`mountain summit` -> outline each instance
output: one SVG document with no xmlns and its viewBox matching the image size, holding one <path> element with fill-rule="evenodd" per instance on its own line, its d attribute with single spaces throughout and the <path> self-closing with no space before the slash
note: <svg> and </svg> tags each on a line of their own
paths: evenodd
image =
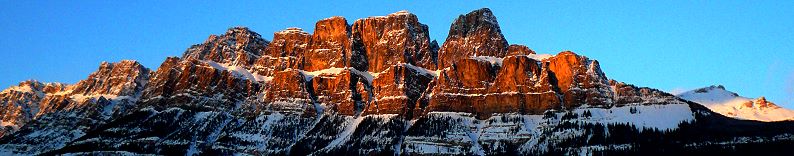
<svg viewBox="0 0 794 156">
<path fill-rule="evenodd" d="M 492 10 L 484 8 L 459 16 L 450 27 L 449 35 L 441 46 L 428 35 L 430 30 L 417 16 L 406 11 L 355 20 L 352 25 L 343 17 L 336 16 L 318 20 L 312 34 L 296 27 L 274 32 L 272 41 L 265 40 L 257 33 L 245 27 L 234 27 L 219 35 L 211 35 L 205 42 L 188 47 L 181 57 L 167 57 L 156 70 L 151 70 L 134 61 L 101 64 L 95 72 L 76 84 L 44 83 L 33 80 L 24 82 L 0 92 L 0 115 L 2 122 L 0 133 L 0 155 L 129 155 L 144 154 L 167 155 L 607 155 L 649 155 L 653 154 L 688 155 L 695 153 L 722 154 L 785 153 L 794 141 L 794 122 L 763 122 L 734 119 L 715 112 L 701 105 L 653 88 L 641 87 L 609 79 L 598 61 L 567 50 L 556 54 L 538 54 L 525 46 L 506 42 Z M 775 105 L 761 98 L 746 106 L 756 109 L 774 109 Z M 718 92 L 718 102 L 737 95 L 725 92 Z"/>
<path fill-rule="evenodd" d="M 682 93 L 677 96 L 683 99 L 699 103 L 707 107 L 713 111 L 723 115 L 740 119 L 767 121 L 775 121 L 794 120 L 794 110 L 792 110 L 780 107 L 773 103 L 768 101 L 763 97 L 753 99 L 740 96 L 736 93 L 726 90 L 724 86 L 720 85 L 712 85 L 714 86 L 705 87 Z"/>
</svg>

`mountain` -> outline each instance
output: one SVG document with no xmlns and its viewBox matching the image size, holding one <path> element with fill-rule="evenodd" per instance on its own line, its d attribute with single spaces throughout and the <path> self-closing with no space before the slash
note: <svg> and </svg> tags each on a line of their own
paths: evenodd
<svg viewBox="0 0 794 156">
<path fill-rule="evenodd" d="M 729 117 L 748 120 L 769 121 L 775 121 L 794 120 L 794 110 L 783 108 L 773 103 L 768 101 L 763 97 L 753 99 L 740 96 L 736 93 L 727 90 L 721 85 L 716 85 L 697 89 L 679 94 L 678 97 L 704 105 L 713 111 Z"/>
<path fill-rule="evenodd" d="M 176 155 L 523 155 L 545 155 L 742 154 L 784 154 L 794 141 L 794 121 L 763 122 L 734 119 L 714 112 L 704 106 L 652 88 L 640 87 L 610 79 L 601 69 L 598 61 L 569 51 L 553 54 L 538 54 L 525 46 L 506 42 L 492 10 L 484 8 L 461 15 L 451 24 L 448 38 L 441 44 L 429 38 L 429 28 L 418 20 L 417 16 L 406 11 L 355 20 L 352 25 L 343 17 L 335 16 L 318 21 L 312 34 L 295 27 L 275 32 L 270 42 L 246 27 L 232 27 L 223 34 L 209 36 L 203 43 L 190 46 L 181 57 L 167 57 L 157 69 L 150 69 L 130 60 L 101 64 L 98 70 L 76 84 L 44 83 L 32 80 L 23 82 L 0 93 L 3 127 L 0 140 L 0 155 L 20 154 L 25 155 L 116 155 L 139 154 Z"/>
</svg>

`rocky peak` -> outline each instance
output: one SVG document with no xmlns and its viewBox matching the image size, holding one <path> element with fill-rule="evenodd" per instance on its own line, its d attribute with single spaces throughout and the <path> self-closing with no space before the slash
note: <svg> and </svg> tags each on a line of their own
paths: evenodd
<svg viewBox="0 0 794 156">
<path fill-rule="evenodd" d="M 66 85 L 59 83 L 43 83 L 36 80 L 28 80 L 19 83 L 17 86 L 13 86 L 0 92 L 0 138 L 7 134 L 13 133 L 18 130 L 29 122 L 35 119 L 37 115 L 42 111 L 41 107 L 43 99 L 47 99 L 52 94 L 63 91 L 66 87 Z"/>
<path fill-rule="evenodd" d="M 696 89 L 695 92 L 698 93 L 706 93 L 711 91 L 714 90 L 727 91 L 725 87 L 722 85 L 712 85 L 707 87 Z M 737 96 L 739 95 L 734 95 Z"/>
<path fill-rule="evenodd" d="M 417 16 L 406 11 L 401 11 L 385 16 L 378 16 L 361 19 L 355 21 L 352 27 L 353 39 L 353 45 L 356 45 L 354 55 L 354 61 L 350 63 L 355 68 L 363 71 L 380 72 L 398 63 L 406 63 L 429 69 L 435 69 L 435 60 L 436 52 L 429 38 L 428 26 L 419 22 Z"/>
<path fill-rule="evenodd" d="M 188 59 L 208 60 L 224 64 L 228 64 L 244 66 L 246 67 L 253 63 L 263 52 L 268 43 L 266 40 L 262 39 L 259 34 L 250 30 L 246 27 L 234 27 L 227 30 L 225 34 L 219 36 L 215 35 L 211 35 L 204 43 L 191 46 L 183 53 L 183 58 Z"/>
<path fill-rule="evenodd" d="M 27 80 L 21 82 L 16 86 L 12 86 L 2 91 L 1 93 L 6 94 L 14 92 L 32 92 L 41 90 L 41 89 L 43 85 L 42 83 L 36 80 Z"/>
<path fill-rule="evenodd" d="M 150 70 L 136 61 L 130 60 L 124 60 L 116 63 L 102 62 L 98 70 L 89 75 L 87 79 L 79 81 L 78 83 L 73 86 L 72 93 L 74 94 L 89 95 L 104 95 L 131 96 L 137 94 L 144 86 L 148 81 Z"/>
<path fill-rule="evenodd" d="M 722 85 L 710 85 L 712 86 L 697 89 L 693 92 L 698 93 L 707 93 L 712 92 L 725 93 L 729 94 L 733 97 L 739 97 L 738 93 L 732 92 L 733 91 L 729 91 Z"/>
<path fill-rule="evenodd" d="M 308 49 L 304 54 L 304 70 L 309 71 L 313 71 L 335 67 L 343 67 L 348 66 L 351 55 L 351 43 L 350 41 L 351 29 L 344 17 L 336 16 L 321 20 L 316 23 L 314 32 Z"/>
<path fill-rule="evenodd" d="M 461 59 L 473 56 L 484 56 L 505 57 L 508 46 L 508 43 L 502 34 L 496 18 L 489 9 L 483 8 L 458 17 L 450 27 L 449 34 L 446 40 L 440 49 L 438 67 L 441 69 L 451 66 L 453 62 L 456 62 Z"/>
<path fill-rule="evenodd" d="M 478 31 L 478 29 L 487 28 L 495 28 L 489 31 L 494 31 L 501 32 L 499 28 L 498 23 L 495 17 L 490 9 L 486 8 L 480 8 L 482 9 L 475 10 L 471 12 L 464 15 L 460 15 L 455 21 L 452 26 L 454 31 L 451 30 L 450 32 L 461 33 L 456 35 L 464 35 L 470 32 L 474 31 Z"/>
<path fill-rule="evenodd" d="M 0 92 L 0 139 L 7 134 L 12 133 L 16 131 L 25 124 L 33 119 L 33 117 L 36 113 L 38 106 L 38 102 L 43 98 L 40 90 L 43 83 L 33 80 L 20 82 L 19 85 L 8 88 Z"/>
</svg>

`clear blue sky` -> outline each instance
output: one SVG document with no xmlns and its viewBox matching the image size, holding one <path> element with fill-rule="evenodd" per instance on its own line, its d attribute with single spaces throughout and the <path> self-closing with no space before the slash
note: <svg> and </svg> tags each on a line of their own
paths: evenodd
<svg viewBox="0 0 794 156">
<path fill-rule="evenodd" d="M 498 19 L 505 36 L 511 44 L 523 44 L 540 53 L 556 53 L 565 50 L 570 50 L 600 61 L 603 69 L 609 78 L 634 84 L 670 91 L 688 90 L 714 84 L 724 84 L 728 89 L 748 97 L 766 96 L 770 100 L 789 108 L 794 108 L 794 12 L 794 1 L 725 1 L 714 3 L 702 1 L 646 2 L 606 1 L 578 3 L 566 1 L 538 2 L 509 2 L 483 3 L 479 1 L 398 3 L 391 1 L 340 2 L 327 3 L 323 1 L 257 2 L 250 1 L 209 3 L 160 1 L 111 2 L 97 1 L 91 2 L 39 1 L 35 2 L 0 0 L 0 86 L 10 86 L 27 79 L 36 79 L 41 81 L 75 83 L 96 69 L 101 61 L 137 60 L 153 70 L 168 56 L 179 56 L 190 45 L 200 43 L 211 34 L 219 34 L 234 26 L 247 26 L 269 40 L 273 32 L 289 27 L 300 27 L 309 32 L 313 31 L 314 21 L 336 15 L 347 17 L 349 24 L 356 19 L 371 16 L 384 15 L 401 10 L 408 10 L 418 16 L 421 22 L 430 26 L 431 37 L 440 41 L 445 39 L 451 22 L 459 15 L 483 7 L 491 8 Z"/>
</svg>

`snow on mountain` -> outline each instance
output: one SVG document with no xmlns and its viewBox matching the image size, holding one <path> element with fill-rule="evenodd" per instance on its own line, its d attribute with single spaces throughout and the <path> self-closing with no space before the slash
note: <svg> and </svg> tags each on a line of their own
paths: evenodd
<svg viewBox="0 0 794 156">
<path fill-rule="evenodd" d="M 726 116 L 740 119 L 764 121 L 773 121 L 794 120 L 794 110 L 783 108 L 778 106 L 773 103 L 767 101 L 763 96 L 756 99 L 749 98 L 740 96 L 736 93 L 726 90 L 721 84 L 716 86 L 711 86 L 690 91 L 675 95 L 681 98 L 687 100 L 702 104 L 713 111 Z"/>
<path fill-rule="evenodd" d="M 259 82 L 268 81 L 272 80 L 272 77 L 268 77 L 256 74 L 251 73 L 250 71 L 242 67 L 226 64 L 220 64 L 216 62 L 212 61 L 202 61 L 208 64 L 214 68 L 217 69 L 224 71 L 230 71 L 230 72 L 235 74 L 240 77 L 243 78 L 250 80 L 254 80 Z"/>
<path fill-rule="evenodd" d="M 629 105 L 621 107 L 617 107 L 608 109 L 600 108 L 578 108 L 573 111 L 579 114 L 589 114 L 586 118 L 580 121 L 586 123 L 617 124 L 635 124 L 639 130 L 644 128 L 662 130 L 670 130 L 677 129 L 679 124 L 696 120 L 691 110 L 688 105 L 681 103 L 679 104 L 649 105 Z"/>
</svg>

